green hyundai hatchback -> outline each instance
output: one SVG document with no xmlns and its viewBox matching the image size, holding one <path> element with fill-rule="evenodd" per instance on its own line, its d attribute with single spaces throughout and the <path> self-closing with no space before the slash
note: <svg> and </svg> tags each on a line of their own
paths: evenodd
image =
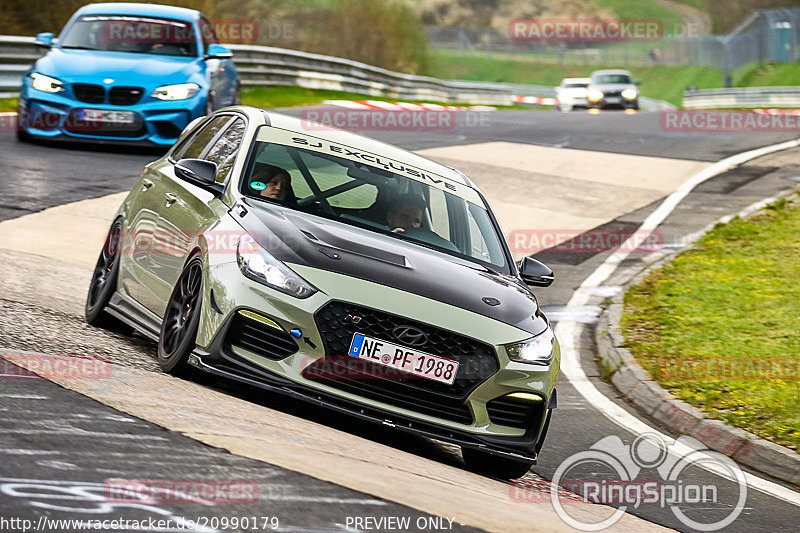
<svg viewBox="0 0 800 533">
<path fill-rule="evenodd" d="M 516 266 L 498 224 L 481 191 L 459 171 L 370 138 L 251 107 L 240 106 L 222 109 L 189 125 L 169 153 L 148 165 L 117 213 L 97 263 L 86 303 L 86 319 L 93 325 L 127 324 L 158 341 L 158 362 L 164 371 L 180 375 L 196 368 L 387 426 L 460 445 L 467 468 L 489 475 L 513 479 L 525 473 L 537 459 L 555 406 L 560 355 L 557 341 L 529 286 L 546 286 L 554 281 L 551 269 L 529 257 Z"/>
</svg>

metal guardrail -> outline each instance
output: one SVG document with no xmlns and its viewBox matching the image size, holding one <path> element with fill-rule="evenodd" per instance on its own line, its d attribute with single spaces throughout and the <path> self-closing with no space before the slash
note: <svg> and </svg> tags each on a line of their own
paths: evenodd
<svg viewBox="0 0 800 533">
<path fill-rule="evenodd" d="M 683 94 L 682 104 L 685 109 L 713 109 L 736 108 L 800 108 L 800 87 L 794 86 L 786 87 L 754 87 L 698 90 L 688 91 Z"/>
<path fill-rule="evenodd" d="M 347 59 L 286 49 L 265 46 L 226 44 L 234 53 L 234 60 L 244 86 L 298 86 L 315 89 L 329 89 L 402 99 L 447 101 L 487 105 L 513 105 L 515 95 L 555 98 L 555 87 L 544 86 L 447 80 L 395 72 Z M 0 97 L 16 95 L 22 77 L 30 65 L 45 52 L 32 37 L 0 36 Z M 667 103 L 643 98 L 640 101 L 643 109 L 663 109 Z"/>
</svg>

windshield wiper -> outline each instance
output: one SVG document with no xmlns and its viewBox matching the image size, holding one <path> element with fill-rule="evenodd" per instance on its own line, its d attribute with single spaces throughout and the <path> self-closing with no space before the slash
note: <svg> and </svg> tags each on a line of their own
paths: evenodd
<svg viewBox="0 0 800 533">
<path fill-rule="evenodd" d="M 103 51 L 100 49 L 83 46 L 65 45 L 61 45 L 60 48 L 69 49 L 89 50 L 96 51 Z"/>
</svg>

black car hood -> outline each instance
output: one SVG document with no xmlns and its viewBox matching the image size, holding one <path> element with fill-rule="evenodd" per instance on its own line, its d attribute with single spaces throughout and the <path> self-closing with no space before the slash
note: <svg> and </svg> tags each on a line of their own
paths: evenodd
<svg viewBox="0 0 800 533">
<path fill-rule="evenodd" d="M 547 324 L 534 296 L 521 281 L 513 277 L 490 272 L 479 265 L 467 266 L 419 246 L 339 222 L 252 200 L 243 199 L 240 203 L 246 205 L 245 209 L 235 205 L 230 213 L 257 242 L 279 260 L 343 274 L 409 292 L 483 315 L 513 326 L 535 335 L 543 331 Z"/>
</svg>

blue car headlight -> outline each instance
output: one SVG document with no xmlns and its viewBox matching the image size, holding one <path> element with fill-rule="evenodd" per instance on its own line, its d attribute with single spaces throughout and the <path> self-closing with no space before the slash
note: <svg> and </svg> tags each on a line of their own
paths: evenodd
<svg viewBox="0 0 800 533">
<path fill-rule="evenodd" d="M 280 261 L 274 257 L 257 243 L 250 235 L 245 234 L 240 237 L 237 248 L 237 261 L 241 271 L 247 277 L 282 292 L 298 298 L 306 298 L 317 292 L 315 288 Z"/>
<path fill-rule="evenodd" d="M 549 365 L 553 358 L 555 337 L 553 331 L 549 325 L 548 325 L 544 332 L 526 341 L 519 343 L 505 345 L 509 358 L 513 361 L 539 365 Z"/>
<path fill-rule="evenodd" d="M 37 90 L 50 93 L 57 93 L 65 90 L 64 84 L 58 79 L 37 73 L 31 73 L 30 76 L 32 87 Z"/>
<path fill-rule="evenodd" d="M 199 84 L 193 83 L 183 83 L 179 84 L 161 86 L 154 90 L 151 96 L 161 100 L 168 100 L 172 101 L 177 100 L 183 100 L 191 98 L 196 95 L 200 88 Z"/>
</svg>

